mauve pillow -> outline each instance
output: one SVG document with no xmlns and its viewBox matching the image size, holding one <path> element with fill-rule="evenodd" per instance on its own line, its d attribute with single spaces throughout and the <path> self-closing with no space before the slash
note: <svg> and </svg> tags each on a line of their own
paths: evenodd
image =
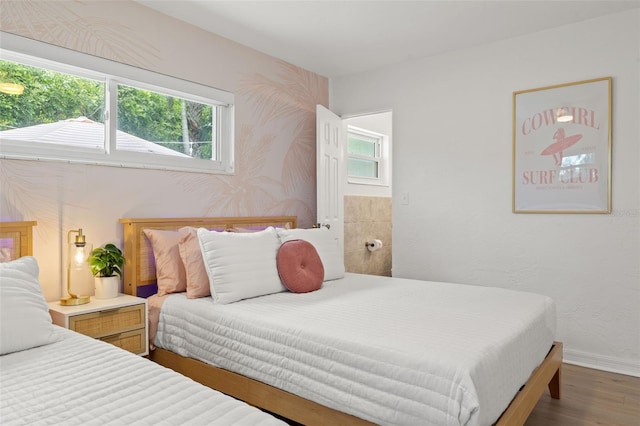
<svg viewBox="0 0 640 426">
<path fill-rule="evenodd" d="M 277 262 L 278 273 L 282 282 L 289 291 L 296 293 L 304 293 L 314 291 L 320 289 L 324 280 L 324 268 L 318 252 L 312 244 L 303 240 L 289 240 L 281 245 L 278 251 L 276 260 Z"/>
<path fill-rule="evenodd" d="M 344 278 L 345 273 L 344 258 L 344 254 L 339 248 L 338 242 L 334 235 L 325 227 L 310 229 L 296 228 L 298 229 L 277 229 L 278 235 L 282 243 L 292 240 L 298 239 L 307 241 L 311 243 L 317 251 L 323 264 L 324 270 L 324 280 L 326 281 Z"/>
<path fill-rule="evenodd" d="M 186 280 L 187 298 L 197 298 L 210 296 L 210 285 L 201 250 L 197 234 L 197 229 L 192 227 L 184 227 L 178 230 L 180 236 L 179 247 L 180 254 L 186 273 Z"/>
<path fill-rule="evenodd" d="M 12 260 L 12 250 L 9 248 L 0 248 L 0 263 L 8 262 Z"/>
<path fill-rule="evenodd" d="M 156 269 L 156 274 L 158 290 L 157 294 L 161 296 L 165 294 L 183 292 L 186 290 L 186 275 L 185 271 L 178 247 L 180 236 L 177 231 L 147 229 L 143 231 L 151 243 L 155 259 Z"/>
</svg>

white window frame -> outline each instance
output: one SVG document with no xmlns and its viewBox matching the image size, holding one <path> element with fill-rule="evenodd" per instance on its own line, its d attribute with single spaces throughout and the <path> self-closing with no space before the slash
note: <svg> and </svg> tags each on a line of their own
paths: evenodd
<svg viewBox="0 0 640 426">
<path fill-rule="evenodd" d="M 347 179 L 348 183 L 355 184 L 381 186 L 389 186 L 389 149 L 388 136 L 351 125 L 347 125 L 347 137 L 345 147 L 347 162 Z M 349 174 L 348 165 L 348 158 L 376 161 L 378 164 L 378 177 L 371 177 L 353 176 Z M 349 153 L 348 146 L 348 140 L 350 135 L 354 135 L 357 137 L 361 137 L 372 140 L 375 145 L 376 156 L 369 156 Z"/>
<path fill-rule="evenodd" d="M 0 31 L 0 59 L 21 63 L 103 82 L 105 86 L 105 150 L 83 149 L 61 145 L 38 143 L 25 143 L 4 138 L 0 140 L 0 158 L 53 161 L 123 167 L 211 173 L 234 174 L 234 94 L 199 84 L 71 50 L 28 39 Z M 118 83 L 216 107 L 216 132 L 213 136 L 219 158 L 215 160 L 188 158 L 116 149 L 117 105 L 116 95 Z"/>
</svg>

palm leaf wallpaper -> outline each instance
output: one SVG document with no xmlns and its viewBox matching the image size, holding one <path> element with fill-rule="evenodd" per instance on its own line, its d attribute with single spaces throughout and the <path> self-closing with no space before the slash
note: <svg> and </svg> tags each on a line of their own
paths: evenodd
<svg viewBox="0 0 640 426">
<path fill-rule="evenodd" d="M 327 79 L 318 80 L 317 75 L 282 61 L 278 61 L 281 70 L 276 79 L 271 79 L 259 74 L 243 80 L 239 92 L 248 96 L 253 102 L 255 115 L 260 118 L 262 124 L 280 120 L 287 120 L 292 123 L 296 123 L 293 135 L 293 139 L 287 151 L 281 177 L 285 191 L 289 194 L 299 189 L 301 185 L 310 184 L 315 187 L 315 112 L 317 104 L 322 104 L 322 94 L 328 93 Z M 309 169 L 314 173 L 308 173 Z"/>
<path fill-rule="evenodd" d="M 315 104 L 328 105 L 328 82 L 325 78 L 161 14 L 129 0 L 115 2 L 82 0 L 39 1 L 29 0 L 1 0 L 0 5 L 0 30 L 32 39 L 215 87 L 235 94 L 235 174 L 226 175 L 120 168 L 90 165 L 0 159 L 0 215 L 2 220 L 38 220 L 34 235 L 34 253 L 40 262 L 42 287 L 48 300 L 59 298 L 63 284 L 67 230 L 82 227 L 94 246 L 112 242 L 122 247 L 122 229 L 117 219 L 125 217 L 178 217 L 268 215 L 298 215 L 299 226 L 309 226 L 315 222 L 316 199 L 315 176 Z"/>
<path fill-rule="evenodd" d="M 159 58 L 160 52 L 151 43 L 147 43 L 136 37 L 136 31 L 111 19 L 98 15 L 85 15 L 81 13 L 90 7 L 90 2 L 16 0 L 2 1 L 0 20 L 2 30 L 33 39 L 45 41 L 59 46 L 136 66 L 145 67 L 152 66 L 153 62 Z"/>
</svg>

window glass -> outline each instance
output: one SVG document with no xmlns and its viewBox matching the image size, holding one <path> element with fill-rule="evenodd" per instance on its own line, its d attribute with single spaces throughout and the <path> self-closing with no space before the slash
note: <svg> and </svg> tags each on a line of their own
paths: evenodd
<svg viewBox="0 0 640 426">
<path fill-rule="evenodd" d="M 376 161 L 359 159 L 355 158 L 348 158 L 348 168 L 350 176 L 355 176 L 373 178 L 378 178 L 378 162 Z"/>
<path fill-rule="evenodd" d="M 83 128 L 82 123 L 103 123 L 105 96 L 105 83 L 103 82 L 4 60 L 0 60 L 0 82 L 20 86 L 21 93 L 16 94 L 4 92 L 0 85 L 0 129 L 2 137 L 27 143 L 34 142 L 74 146 L 83 148 L 104 149 L 104 128 L 101 124 L 96 130 Z"/>
<path fill-rule="evenodd" d="M 145 151 L 166 155 L 185 156 L 201 159 L 215 159 L 214 141 L 215 111 L 216 107 L 209 105 L 151 91 L 123 85 L 118 85 L 118 108 L 117 143 L 116 148 L 120 150 Z"/>
<path fill-rule="evenodd" d="M 348 152 L 350 153 L 363 155 L 371 157 L 376 157 L 376 141 L 368 140 L 363 139 L 365 138 L 354 136 L 356 135 L 350 135 L 348 139 Z"/>
</svg>

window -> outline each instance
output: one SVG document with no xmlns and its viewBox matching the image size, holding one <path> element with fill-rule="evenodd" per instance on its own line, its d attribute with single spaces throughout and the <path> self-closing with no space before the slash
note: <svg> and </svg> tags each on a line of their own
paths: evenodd
<svg viewBox="0 0 640 426">
<path fill-rule="evenodd" d="M 2 32 L 4 50 L 0 50 L 0 157 L 5 158 L 63 161 L 131 167 L 225 173 L 233 173 L 233 95 L 213 88 L 33 41 Z"/>
<path fill-rule="evenodd" d="M 348 180 L 351 183 L 377 185 L 388 185 L 388 181 L 387 160 L 388 156 L 387 137 L 381 134 L 352 126 L 347 126 L 347 158 Z"/>
</svg>

